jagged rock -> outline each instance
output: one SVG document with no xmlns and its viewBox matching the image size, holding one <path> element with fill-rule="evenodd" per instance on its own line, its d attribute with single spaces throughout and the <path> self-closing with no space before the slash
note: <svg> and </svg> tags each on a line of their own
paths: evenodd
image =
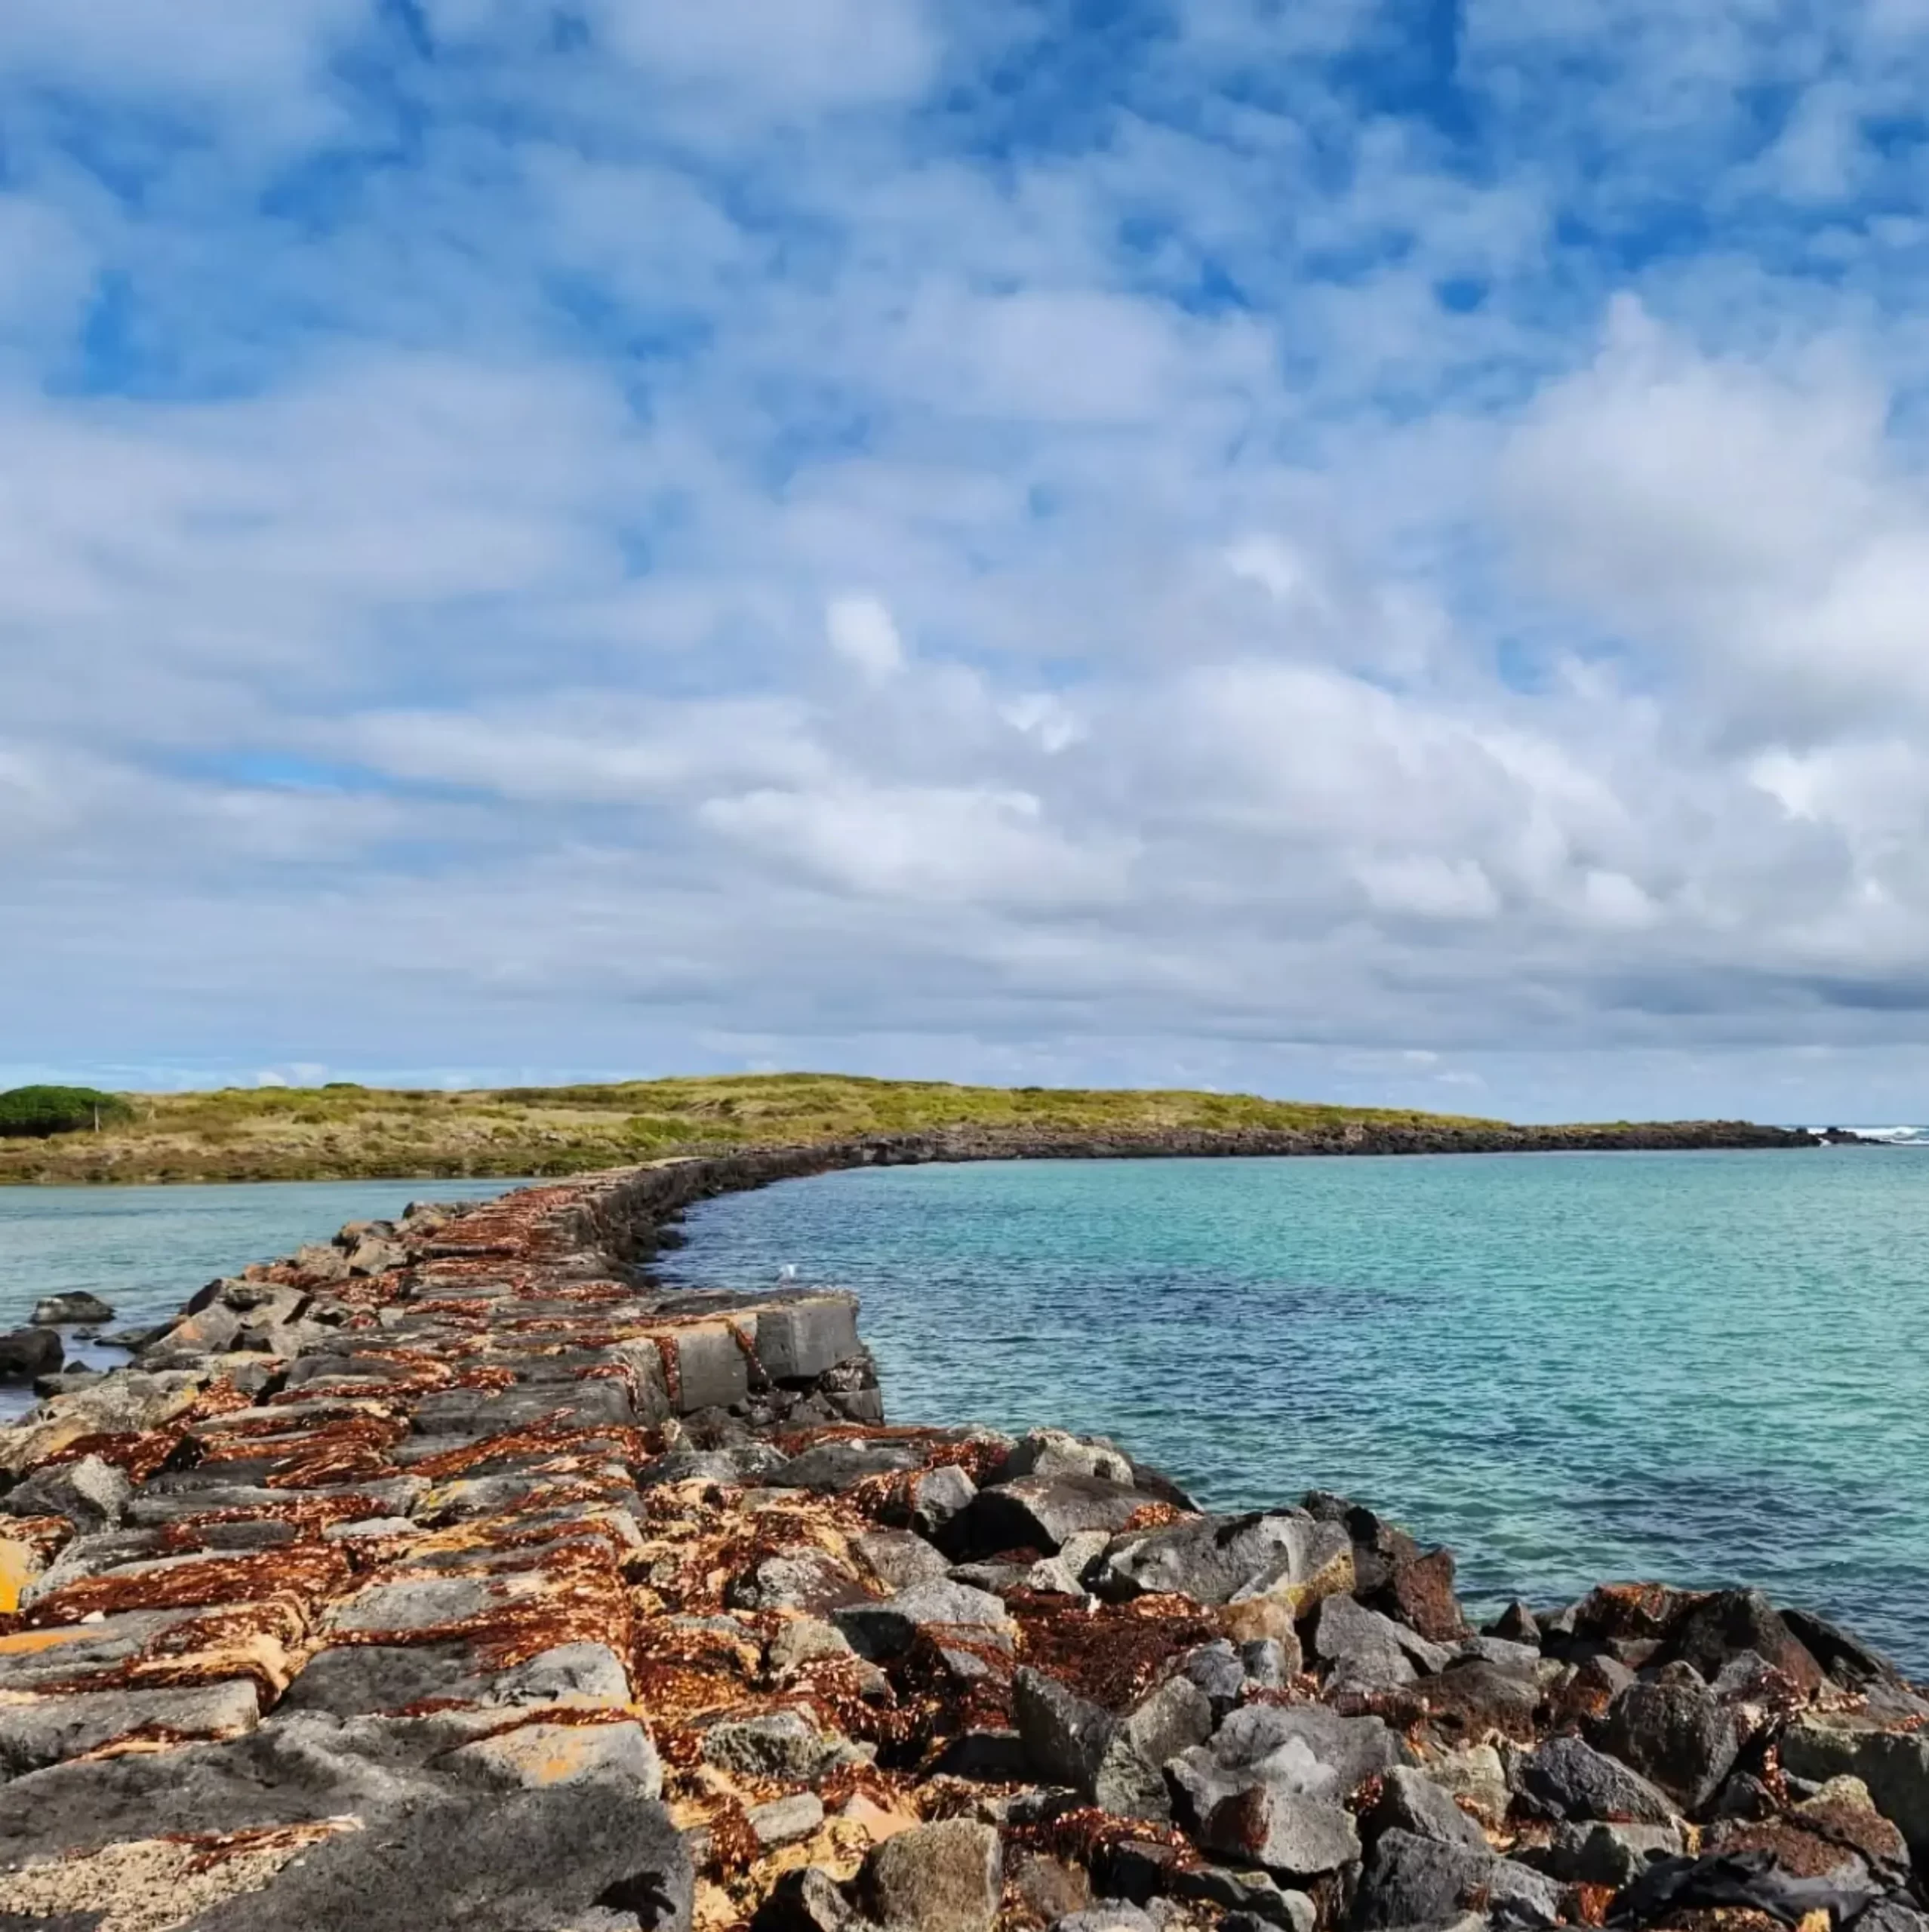
<svg viewBox="0 0 1929 1932">
<path fill-rule="evenodd" d="M 1535 1735 L 1541 1695 L 1538 1685 L 1483 1661 L 1452 1663 L 1437 1676 L 1424 1678 L 1403 1695 L 1415 1697 L 1438 1725 L 1444 1724 L 1463 1737 L 1480 1737 L 1491 1733 L 1524 1740 Z"/>
<path fill-rule="evenodd" d="M 1789 1926 L 1798 1924 L 1815 1912 L 1826 1913 L 1839 1925 L 1857 1918 L 1874 1894 L 1867 1884 L 1792 1875 L 1778 1869 L 1771 1853 L 1752 1850 L 1656 1860 L 1622 1893 L 1617 1910 L 1638 1924 L 1665 1921 L 1697 1909 L 1738 1907 L 1765 1914 Z"/>
<path fill-rule="evenodd" d="M 1366 1607 L 1350 1595 L 1328 1596 L 1318 1604 L 1312 1620 L 1313 1654 L 1330 1666 L 1334 1680 L 1375 1687 L 1399 1685 L 1412 1681 L 1421 1670 L 1438 1673 L 1453 1661 L 1453 1652 L 1420 1638 L 1380 1612 Z"/>
<path fill-rule="evenodd" d="M 903 1504 L 903 1518 L 910 1528 L 926 1538 L 937 1538 L 972 1502 L 979 1491 L 968 1474 L 957 1465 L 946 1463 L 912 1475 L 908 1479 Z"/>
<path fill-rule="evenodd" d="M 1324 1706 L 1250 1706 L 1234 1712 L 1210 1742 L 1177 1755 L 1165 1767 L 1177 1795 L 1201 1844 L 1230 1856 L 1245 1857 L 1292 1877 L 1309 1878 L 1340 1868 L 1358 1857 L 1358 1837 L 1343 1801 L 1366 1778 L 1399 1761 L 1401 1748 L 1379 1718 L 1345 1717 Z"/>
<path fill-rule="evenodd" d="M 1241 1644 L 1238 1651 L 1239 1660 L 1252 1683 L 1260 1690 L 1281 1689 L 1302 1668 L 1303 1659 L 1296 1635 L 1289 1643 L 1275 1638 L 1262 1638 Z"/>
<path fill-rule="evenodd" d="M 1636 1681 L 1634 1672 L 1604 1654 L 1589 1657 L 1571 1669 L 1571 1673 L 1557 1683 L 1552 1700 L 1557 1720 L 1571 1724 L 1604 1716 L 1616 1698 Z"/>
<path fill-rule="evenodd" d="M 877 1921 L 890 1932 L 989 1932 L 996 1913 L 1002 1884 L 999 1834 L 989 1826 L 957 1818 L 900 1832 L 871 1851 L 859 1876 L 858 1887 Z"/>
<path fill-rule="evenodd" d="M 731 1608 L 751 1611 L 792 1610 L 819 1616 L 841 1605 L 866 1599 L 865 1587 L 855 1573 L 826 1551 L 812 1546 L 800 1546 L 781 1550 L 761 1559 L 748 1574 L 734 1580 L 726 1592 L 726 1601 Z"/>
<path fill-rule="evenodd" d="M 1014 1711 L 1029 1761 L 1039 1774 L 1074 1787 L 1102 1809 L 1118 1816 L 1163 1820 L 1171 1816 L 1171 1803 L 1160 1767 L 1183 1750 L 1203 1743 L 1211 1730 L 1211 1706 L 1204 1693 L 1184 1676 L 1170 1679 L 1122 1717 L 1092 1704 L 1041 1672 L 1026 1668 L 1019 1672 L 1014 1687 Z"/>
<path fill-rule="evenodd" d="M 1396 1766 L 1384 1774 L 1380 1798 L 1371 1812 L 1371 1825 L 1375 1834 L 1395 1829 L 1443 1842 L 1485 1849 L 1485 1840 L 1478 1825 L 1456 1804 L 1446 1789 L 1423 1771 Z"/>
<path fill-rule="evenodd" d="M 824 1822 L 825 1811 L 822 1801 L 814 1792 L 794 1794 L 750 1808 L 747 1814 L 750 1827 L 761 1847 L 774 1848 L 811 1837 Z"/>
<path fill-rule="evenodd" d="M 1007 1881 L 1029 1911 L 1039 1919 L 1051 1924 L 1085 1909 L 1094 1903 L 1091 1882 L 1083 1866 L 1060 1857 L 1041 1854 L 1021 1856 Z"/>
<path fill-rule="evenodd" d="M 1898 1826 L 1917 1861 L 1929 1864 L 1929 1733 L 1887 1731 L 1853 1714 L 1830 1715 L 1813 1713 L 1797 1718 L 1784 1732 L 1780 1745 L 1782 1768 L 1793 1775 L 1821 1783 L 1841 1777 L 1855 1777 L 1866 1786 L 1881 1814 Z"/>
<path fill-rule="evenodd" d="M 1534 1646 L 1537 1651 L 1540 1643 L 1540 1628 L 1531 1610 L 1524 1604 L 1517 1600 L 1510 1602 L 1486 1628 L 1483 1634 L 1507 1641 Z"/>
<path fill-rule="evenodd" d="M 1135 1487 L 1131 1460 L 1114 1444 L 1099 1438 L 1081 1438 L 1062 1430 L 1047 1429 L 1032 1431 L 1019 1440 L 1010 1453 L 999 1478 L 1001 1484 L 1026 1477 L 1096 1478 L 1125 1489 Z"/>
<path fill-rule="evenodd" d="M 1235 1517 L 1208 1515 L 1120 1539 L 1109 1552 L 1094 1582 L 1100 1594 L 1121 1598 L 1157 1592 L 1177 1592 L 1208 1605 L 1271 1598 L 1284 1603 L 1294 1617 L 1303 1616 L 1322 1598 L 1350 1590 L 1353 1582 L 1352 1544 L 1342 1527 L 1296 1512 Z"/>
<path fill-rule="evenodd" d="M 66 1518 L 83 1535 L 122 1521 L 134 1488 L 123 1470 L 96 1457 L 85 1457 L 72 1463 L 53 1466 L 35 1472 L 0 1499 L 0 1512 L 17 1517 L 56 1516 Z"/>
<path fill-rule="evenodd" d="M 788 1469 L 788 1460 L 771 1444 L 758 1443 L 735 1448 L 708 1451 L 688 1448 L 673 1449 L 653 1460 L 636 1476 L 638 1487 L 651 1487 L 698 1480 L 737 1485 L 778 1481 L 779 1472 Z"/>
<path fill-rule="evenodd" d="M 1249 1678 L 1247 1666 L 1230 1641 L 1221 1638 L 1190 1651 L 1180 1662 L 1182 1673 L 1207 1696 L 1215 1713 L 1222 1716 L 1237 1704 L 1244 1694 Z"/>
<path fill-rule="evenodd" d="M 848 1438 L 821 1442 L 766 1475 L 765 1479 L 771 1486 L 806 1489 L 822 1494 L 834 1494 L 873 1475 L 900 1472 L 920 1466 L 923 1453 L 914 1444 L 897 1441 Z"/>
<path fill-rule="evenodd" d="M 783 1872 L 752 1918 L 753 1932 L 845 1932 L 857 1919 L 857 1915 L 833 1878 L 820 1868 L 809 1867 Z"/>
<path fill-rule="evenodd" d="M 1835 1625 L 1813 1613 L 1789 1607 L 1779 1613 L 1785 1626 L 1833 1681 L 1852 1690 L 1863 1690 L 1876 1683 L 1901 1684 L 1901 1675 L 1888 1660 Z"/>
<path fill-rule="evenodd" d="M 1712 1683 L 1726 1665 L 1745 1652 L 1755 1654 L 1806 1696 L 1819 1688 L 1823 1679 L 1823 1669 L 1764 1594 L 1753 1590 L 1721 1591 L 1691 1608 L 1674 1627 L 1665 1654 L 1691 1665 Z"/>
<path fill-rule="evenodd" d="M 35 1303 L 30 1320 L 34 1326 L 48 1326 L 82 1323 L 100 1323 L 115 1319 L 115 1310 L 100 1297 L 85 1291 L 67 1291 L 44 1298 Z"/>
<path fill-rule="evenodd" d="M 1261 1925 L 1282 1927 L 1284 1932 L 1312 1932 L 1318 1918 L 1314 1902 L 1303 1892 L 1282 1888 L 1266 1871 L 1207 1865 L 1195 1869 L 1174 1871 L 1167 1882 L 1167 1888 L 1174 1899 L 1201 1900 L 1226 1908 L 1229 1916 L 1221 1922 L 1221 1932 L 1235 1915 L 1243 1915 Z"/>
<path fill-rule="evenodd" d="M 1741 1744 L 1734 1714 L 1697 1680 L 1694 1682 L 1638 1682 L 1620 1695 L 1610 1709 L 1600 1735 L 1607 1749 L 1677 1799 L 1690 1811 L 1698 1811 L 1710 1799 L 1735 1763 Z"/>
<path fill-rule="evenodd" d="M 1551 1926 L 1559 1921 L 1560 1888 L 1552 1879 L 1528 1866 L 1466 1845 L 1444 1843 L 1395 1829 L 1381 1835 L 1368 1860 L 1355 1903 L 1353 1923 L 1360 1928 L 1433 1926 L 1453 1920 L 1472 1902 L 1519 1924 Z"/>
<path fill-rule="evenodd" d="M 711 1724 L 703 1732 L 700 1749 L 704 1761 L 744 1775 L 802 1783 L 811 1783 L 845 1758 L 848 1741 L 834 1733 L 824 1733 L 801 1710 L 786 1709 L 744 1718 L 725 1718 Z"/>
<path fill-rule="evenodd" d="M 1463 1640 L 1457 1647 L 1457 1654 L 1461 1661 L 1484 1663 L 1507 1675 L 1536 1681 L 1544 1664 L 1549 1671 L 1559 1667 L 1546 1663 L 1536 1647 L 1483 1635 Z"/>
<path fill-rule="evenodd" d="M 1497 1829 L 1507 1816 L 1512 1796 L 1500 1752 L 1493 1745 L 1483 1743 L 1431 1758 L 1424 1767 L 1429 1777 L 1483 1823 Z"/>
<path fill-rule="evenodd" d="M 51 1328 L 28 1327 L 0 1335 L 0 1380 L 27 1380 L 59 1372 L 65 1357 L 61 1337 Z"/>
<path fill-rule="evenodd" d="M 1669 1823 L 1674 1818 L 1674 1805 L 1662 1791 L 1626 1765 L 1571 1735 L 1550 1738 L 1521 1761 L 1518 1774 L 1520 1790 L 1547 1817 L 1558 1820 Z"/>
<path fill-rule="evenodd" d="M 1075 1536 L 1090 1531 L 1116 1532 L 1128 1524 L 1148 1500 L 1134 1489 L 1090 1475 L 1040 1475 L 1023 1477 L 980 1490 L 966 1509 L 954 1519 L 946 1534 L 960 1540 L 961 1546 L 980 1553 L 1033 1548 L 1051 1555 Z"/>
<path fill-rule="evenodd" d="M 1451 1552 L 1441 1547 L 1411 1558 L 1395 1557 L 1386 1580 L 1374 1595 L 1374 1603 L 1426 1639 L 1448 1644 L 1466 1635 L 1466 1624 L 1454 1592 L 1455 1561 Z"/>
<path fill-rule="evenodd" d="M 900 1590 L 946 1576 L 949 1566 L 944 1555 L 921 1537 L 908 1531 L 886 1530 L 866 1533 L 855 1538 L 852 1548 L 872 1574 L 890 1590 Z"/>
<path fill-rule="evenodd" d="M 771 1641 L 767 1655 L 768 1666 L 773 1677 L 782 1681 L 813 1663 L 834 1658 L 853 1658 L 855 1654 L 845 1635 L 828 1621 L 811 1617 L 801 1617 L 785 1623 Z"/>
<path fill-rule="evenodd" d="M 1010 1648 L 1014 1628 L 1002 1601 L 986 1592 L 947 1580 L 921 1583 L 891 1597 L 851 1604 L 832 1611 L 832 1620 L 842 1629 L 860 1654 L 874 1658 L 894 1655 L 907 1649 L 921 1629 L 935 1628 L 969 1632 L 973 1640 Z"/>
<path fill-rule="evenodd" d="M 229 1737 L 252 1729 L 259 1721 L 257 1693 L 252 1682 L 241 1681 L 171 1690 L 108 1690 L 68 1696 L 53 1696 L 8 1708 L 0 1724 L 0 1777 L 14 1778 L 137 1736 L 150 1727 L 182 1739 Z"/>
<path fill-rule="evenodd" d="M 1586 1823 L 1558 1826 L 1541 1860 L 1551 1875 L 1563 1881 L 1620 1887 L 1632 1882 L 1657 1857 L 1678 1855 L 1684 1847 L 1680 1829 L 1671 1824 Z"/>
<path fill-rule="evenodd" d="M 1104 1900 L 1078 1911 L 1062 1915 L 1054 1922 L 1053 1932 L 1158 1932 L 1157 1922 L 1143 1909 L 1124 1900 Z"/>
</svg>

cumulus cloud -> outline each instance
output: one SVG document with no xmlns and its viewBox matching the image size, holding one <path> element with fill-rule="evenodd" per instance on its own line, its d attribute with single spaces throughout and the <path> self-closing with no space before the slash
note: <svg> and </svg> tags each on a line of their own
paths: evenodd
<svg viewBox="0 0 1929 1932">
<path fill-rule="evenodd" d="M 1929 17 L 1909 0 L 1841 8 L 1467 0 L 1449 37 L 1362 1 L 1191 0 L 1124 10 L 1104 35 L 1014 0 L 949 13 L 912 0 L 514 7 L 501 0 L 302 0 L 253 15 L 20 2 L 0 21 L 0 98 L 11 129 L 0 251 L 0 898 L 41 937 L 13 986 L 50 1071 L 185 1078 L 289 1069 L 512 1078 L 798 1061 L 1000 1078 L 1185 1081 L 1546 1113 L 1896 1112 L 1929 940 L 1924 635 L 1929 586 L 1915 98 L 1929 59 Z"/>
</svg>

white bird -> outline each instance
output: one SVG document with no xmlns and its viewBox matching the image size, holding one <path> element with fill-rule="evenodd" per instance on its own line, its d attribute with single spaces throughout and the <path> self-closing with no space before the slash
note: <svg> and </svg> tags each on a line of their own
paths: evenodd
<svg viewBox="0 0 1929 1932">
<path fill-rule="evenodd" d="M 798 1271 L 797 1265 L 793 1263 L 786 1263 L 780 1268 L 778 1278 L 780 1281 L 794 1281 L 798 1278 Z"/>
</svg>

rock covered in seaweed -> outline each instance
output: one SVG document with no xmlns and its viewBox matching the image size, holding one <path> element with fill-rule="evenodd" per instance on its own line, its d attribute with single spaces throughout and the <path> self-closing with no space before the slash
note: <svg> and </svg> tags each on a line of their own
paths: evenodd
<svg viewBox="0 0 1929 1932">
<path fill-rule="evenodd" d="M 1929 1932 L 1913 1860 L 1929 1858 L 1929 1706 L 1887 1662 L 1823 1620 L 1751 1594 L 1609 1586 L 1564 1609 L 1513 1608 L 1476 1635 L 1457 1600 L 1453 1561 L 1373 1512 L 1328 1496 L 1240 1516 L 1213 1515 L 1102 1438 L 888 1427 L 848 1297 L 663 1296 L 626 1271 L 684 1201 L 786 1172 L 784 1157 L 736 1156 L 529 1192 L 474 1210 L 417 1209 L 208 1287 L 130 1370 L 54 1398 L 1 1438 L 0 1921 L 116 1925 L 159 1887 L 183 1927 L 371 1927 L 884 1932 L 1344 1932 L 1608 1922 L 1691 1932 L 1764 1932 L 1820 1910 L 1872 1932 Z"/>
</svg>

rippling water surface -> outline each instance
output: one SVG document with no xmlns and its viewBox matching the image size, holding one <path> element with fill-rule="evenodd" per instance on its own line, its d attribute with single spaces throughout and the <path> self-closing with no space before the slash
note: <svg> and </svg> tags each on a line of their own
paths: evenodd
<svg viewBox="0 0 1929 1932">
<path fill-rule="evenodd" d="M 1469 1589 L 1558 1601 L 1614 1576 L 1753 1583 L 1838 1617 L 1929 1673 L 1929 1157 L 1918 1151 L 1844 1149 L 1786 1152 L 992 1164 L 842 1173 L 703 1204 L 688 1217 L 689 1247 L 666 1257 L 669 1278 L 703 1285 L 760 1286 L 793 1263 L 802 1279 L 857 1288 L 894 1419 L 1057 1424 L 1112 1434 L 1220 1506 L 1255 1506 L 1318 1485 L 1368 1500 L 1458 1552 Z"/>
</svg>

